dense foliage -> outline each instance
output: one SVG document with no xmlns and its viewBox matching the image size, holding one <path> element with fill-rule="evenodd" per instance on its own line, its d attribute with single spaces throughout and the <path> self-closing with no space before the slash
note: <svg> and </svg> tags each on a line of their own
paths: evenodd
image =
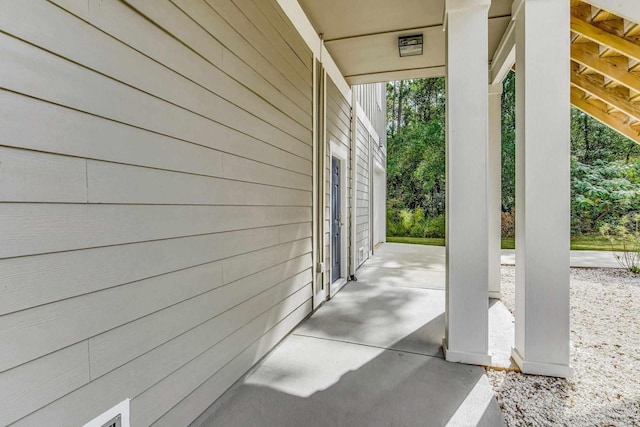
<svg viewBox="0 0 640 427">
<path fill-rule="evenodd" d="M 445 78 L 434 78 L 393 82 L 387 85 L 388 143 L 387 186 L 388 197 L 387 214 L 388 232 L 389 236 L 444 237 L 446 157 L 445 146 Z M 576 109 L 571 110 L 571 154 L 572 234 L 596 233 L 604 223 L 615 223 L 624 216 L 634 212 L 640 212 L 640 146 Z M 513 236 L 515 209 L 515 75 L 511 72 L 505 80 L 502 98 L 502 217 L 504 237 Z"/>
</svg>

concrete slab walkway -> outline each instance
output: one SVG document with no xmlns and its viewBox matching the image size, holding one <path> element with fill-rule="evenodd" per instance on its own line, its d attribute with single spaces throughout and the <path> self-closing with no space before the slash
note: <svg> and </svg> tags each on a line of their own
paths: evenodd
<svg viewBox="0 0 640 427">
<path fill-rule="evenodd" d="M 444 282 L 439 280 L 444 273 L 444 251 L 424 246 L 384 244 L 358 272 L 358 282 L 352 282 L 302 324 L 249 374 L 221 398 L 212 408 L 202 426 L 435 426 L 504 426 L 503 418 L 483 368 L 446 362 L 442 357 L 441 342 L 444 332 Z"/>
</svg>

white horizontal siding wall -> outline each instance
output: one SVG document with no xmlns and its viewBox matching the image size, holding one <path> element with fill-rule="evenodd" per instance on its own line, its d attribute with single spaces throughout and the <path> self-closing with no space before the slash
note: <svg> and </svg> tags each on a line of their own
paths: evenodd
<svg viewBox="0 0 640 427">
<path fill-rule="evenodd" d="M 356 176 L 357 183 L 356 188 L 356 201 L 357 205 L 356 210 L 356 265 L 359 266 L 369 258 L 371 232 L 370 225 L 370 218 L 371 214 L 370 205 L 371 194 L 370 177 L 370 136 L 368 131 L 358 118 L 356 131 L 357 133 L 357 147 L 356 151 L 357 155 L 356 164 L 357 167 Z"/>
<path fill-rule="evenodd" d="M 387 124 L 386 111 L 386 83 L 371 83 L 373 84 L 357 85 L 353 86 L 356 95 L 356 99 L 378 135 L 382 140 L 384 146 L 386 146 L 386 128 Z"/>
<path fill-rule="evenodd" d="M 188 425 L 311 311 L 312 55 L 273 0 L 75 1 L 69 0 L 0 2 L 0 122 L 0 426 L 81 425 L 123 400 L 131 397 L 131 425 Z"/>
<path fill-rule="evenodd" d="M 369 123 L 365 125 L 360 118 L 357 123 L 357 171 L 356 175 L 357 183 L 356 197 L 357 201 L 356 232 L 356 257 L 358 266 L 368 259 L 372 246 L 373 235 L 372 220 L 373 199 L 372 195 L 374 190 L 372 183 L 374 168 L 376 163 L 386 169 L 386 95 L 385 82 L 363 85 L 357 85 L 353 87 L 359 105 Z M 369 124 L 377 135 L 370 131 Z M 385 211 L 380 214 L 384 217 Z"/>
</svg>

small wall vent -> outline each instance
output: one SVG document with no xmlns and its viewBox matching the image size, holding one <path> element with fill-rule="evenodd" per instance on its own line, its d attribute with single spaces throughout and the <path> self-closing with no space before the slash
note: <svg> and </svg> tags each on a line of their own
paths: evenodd
<svg viewBox="0 0 640 427">
<path fill-rule="evenodd" d="M 122 416 L 123 415 L 119 414 L 113 418 L 101 426 L 103 427 L 122 427 Z"/>
<path fill-rule="evenodd" d="M 129 414 L 130 400 L 126 399 L 84 425 L 83 427 L 130 427 Z"/>
</svg>

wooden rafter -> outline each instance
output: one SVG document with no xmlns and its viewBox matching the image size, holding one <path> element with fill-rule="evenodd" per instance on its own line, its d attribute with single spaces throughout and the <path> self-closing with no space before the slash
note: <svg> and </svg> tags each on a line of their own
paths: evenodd
<svg viewBox="0 0 640 427">
<path fill-rule="evenodd" d="M 621 54 L 630 58 L 640 61 L 640 45 L 610 32 L 602 28 L 587 22 L 572 14 L 571 19 L 571 30 L 575 33 L 587 38 L 599 44 L 615 50 Z"/>
<path fill-rule="evenodd" d="M 640 93 L 640 75 L 629 72 L 627 67 L 622 66 L 616 63 L 613 58 L 601 58 L 597 53 L 591 52 L 583 46 L 583 44 L 574 43 L 571 47 L 571 59 L 576 62 L 614 80 L 618 83 Z"/>
<path fill-rule="evenodd" d="M 581 75 L 575 72 L 571 73 L 571 84 L 579 88 L 583 91 L 599 99 L 636 120 L 640 120 L 640 105 L 633 102 L 619 92 L 612 88 L 606 87 L 600 82 L 587 75 Z"/>
<path fill-rule="evenodd" d="M 640 133 L 627 122 L 613 115 L 591 103 L 584 97 L 585 93 L 574 88 L 571 91 L 571 103 L 577 108 L 627 137 L 633 140 L 637 143 L 640 143 Z"/>
<path fill-rule="evenodd" d="M 580 0 L 571 0 L 571 62 L 571 102 L 574 106 L 636 142 L 640 144 L 640 74 L 635 72 L 640 68 L 640 26 L 605 10 L 600 9 Z"/>
</svg>

